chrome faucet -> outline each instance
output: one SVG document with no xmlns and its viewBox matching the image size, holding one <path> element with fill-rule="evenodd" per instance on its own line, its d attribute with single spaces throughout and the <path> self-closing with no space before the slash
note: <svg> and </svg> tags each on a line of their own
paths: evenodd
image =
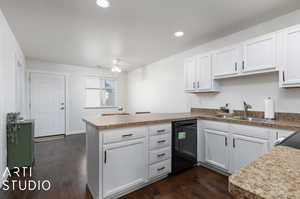
<svg viewBox="0 0 300 199">
<path fill-rule="evenodd" d="M 244 100 L 243 104 L 244 102 L 244 118 L 248 118 L 249 112 L 248 114 L 248 109 L 252 109 L 252 107 L 249 103 L 248 105 Z"/>
</svg>

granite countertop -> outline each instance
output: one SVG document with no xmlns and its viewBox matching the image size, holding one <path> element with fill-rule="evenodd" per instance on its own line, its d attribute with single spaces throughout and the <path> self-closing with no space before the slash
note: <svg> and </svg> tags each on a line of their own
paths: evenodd
<svg viewBox="0 0 300 199">
<path fill-rule="evenodd" d="M 300 150 L 282 146 L 279 146 L 274 148 L 271 152 L 264 155 L 236 173 L 229 177 L 229 192 L 237 199 L 300 199 Z"/>
<path fill-rule="evenodd" d="M 269 121 L 247 121 L 235 119 L 217 117 L 215 114 L 211 113 L 193 112 L 187 113 L 160 113 L 142 114 L 134 115 L 136 114 L 128 115 L 102 116 L 87 117 L 83 118 L 84 121 L 95 126 L 98 129 L 104 129 L 119 128 L 129 126 L 143 125 L 159 123 L 193 119 L 199 119 L 215 121 L 221 121 L 239 124 L 253 125 L 258 126 L 268 127 L 280 129 L 296 130 L 300 130 L 300 122 L 294 121 L 279 120 Z"/>
</svg>

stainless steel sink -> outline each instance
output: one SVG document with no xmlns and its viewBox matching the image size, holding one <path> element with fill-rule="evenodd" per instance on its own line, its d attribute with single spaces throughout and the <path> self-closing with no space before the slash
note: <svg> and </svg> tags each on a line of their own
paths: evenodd
<svg viewBox="0 0 300 199">
<path fill-rule="evenodd" d="M 227 119 L 234 119 L 239 120 L 248 121 L 252 122 L 250 121 L 257 122 L 264 122 L 268 120 L 262 118 L 258 118 L 248 117 L 246 118 L 242 116 L 223 116 L 219 115 L 216 117 Z"/>
<path fill-rule="evenodd" d="M 249 117 L 246 118 L 242 116 L 233 116 L 232 119 L 242 120 L 246 121 L 250 121 L 251 123 L 251 121 L 256 122 L 263 122 L 267 121 L 267 120 L 263 118 L 259 118 Z"/>
</svg>

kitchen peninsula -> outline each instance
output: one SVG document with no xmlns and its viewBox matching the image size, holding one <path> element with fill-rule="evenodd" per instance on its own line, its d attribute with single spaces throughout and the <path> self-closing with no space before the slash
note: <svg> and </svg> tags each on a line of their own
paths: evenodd
<svg viewBox="0 0 300 199">
<path fill-rule="evenodd" d="M 171 145 L 172 122 L 184 120 L 198 120 L 198 162 L 220 170 L 221 172 L 230 174 L 235 172 L 258 157 L 271 150 L 273 143 L 278 137 L 278 135 L 285 137 L 295 130 L 300 130 L 300 126 L 299 122 L 282 120 L 268 121 L 263 120 L 247 121 L 231 118 L 219 117 L 213 111 L 197 110 L 190 113 L 159 113 L 136 115 L 119 115 L 109 116 L 87 117 L 83 119 L 87 125 L 86 143 L 87 159 L 88 187 L 94 199 L 111 198 L 117 198 L 168 176 L 171 171 L 171 158 L 172 156 Z M 230 167 L 220 159 L 212 159 L 215 157 L 226 157 L 216 154 L 210 155 L 207 151 L 214 153 L 220 151 L 228 153 L 228 159 L 225 161 L 231 161 Z M 234 157 L 236 153 L 241 157 L 245 157 L 242 153 L 251 150 L 253 151 L 249 158 L 241 161 L 229 157 Z M 214 151 L 212 143 L 225 140 L 226 142 L 223 149 Z M 250 148 L 239 149 L 239 142 L 246 142 Z M 235 148 L 228 150 L 233 143 L 236 142 Z M 225 135 L 225 137 L 213 137 L 212 135 Z M 218 134 L 222 129 L 223 134 Z M 229 153 L 233 150 L 233 154 Z"/>
</svg>

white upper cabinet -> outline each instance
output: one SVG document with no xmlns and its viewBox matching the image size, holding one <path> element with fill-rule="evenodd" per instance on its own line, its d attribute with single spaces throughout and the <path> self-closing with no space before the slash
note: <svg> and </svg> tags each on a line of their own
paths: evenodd
<svg viewBox="0 0 300 199">
<path fill-rule="evenodd" d="M 239 73 L 241 64 L 241 46 L 239 45 L 235 45 L 218 50 L 213 53 L 212 63 L 213 67 L 213 75 L 215 79 L 229 77 L 237 75 Z"/>
<path fill-rule="evenodd" d="M 204 54 L 206 55 L 201 55 L 197 57 L 196 74 L 196 89 L 206 91 L 213 90 L 212 77 L 211 57 L 211 54 Z"/>
<path fill-rule="evenodd" d="M 262 36 L 243 42 L 243 51 L 242 72 L 245 73 L 255 73 L 268 72 L 275 71 L 276 69 L 276 33 L 273 33 Z"/>
<path fill-rule="evenodd" d="M 196 67 L 196 57 L 189 57 L 191 58 L 186 58 L 184 62 L 184 75 L 185 87 L 185 91 L 192 91 L 196 89 L 195 85 L 196 77 L 195 69 Z"/>
<path fill-rule="evenodd" d="M 207 54 L 200 55 L 185 59 L 184 69 L 185 83 L 185 91 L 190 92 L 198 93 L 205 92 L 216 92 L 215 86 L 216 86 L 213 80 L 212 75 L 212 58 L 211 53 L 207 53 Z"/>
<path fill-rule="evenodd" d="M 278 52 L 280 69 L 280 86 L 283 87 L 300 87 L 300 58 L 299 54 L 300 50 L 300 25 L 295 26 L 291 27 L 279 32 L 279 48 Z"/>
</svg>

